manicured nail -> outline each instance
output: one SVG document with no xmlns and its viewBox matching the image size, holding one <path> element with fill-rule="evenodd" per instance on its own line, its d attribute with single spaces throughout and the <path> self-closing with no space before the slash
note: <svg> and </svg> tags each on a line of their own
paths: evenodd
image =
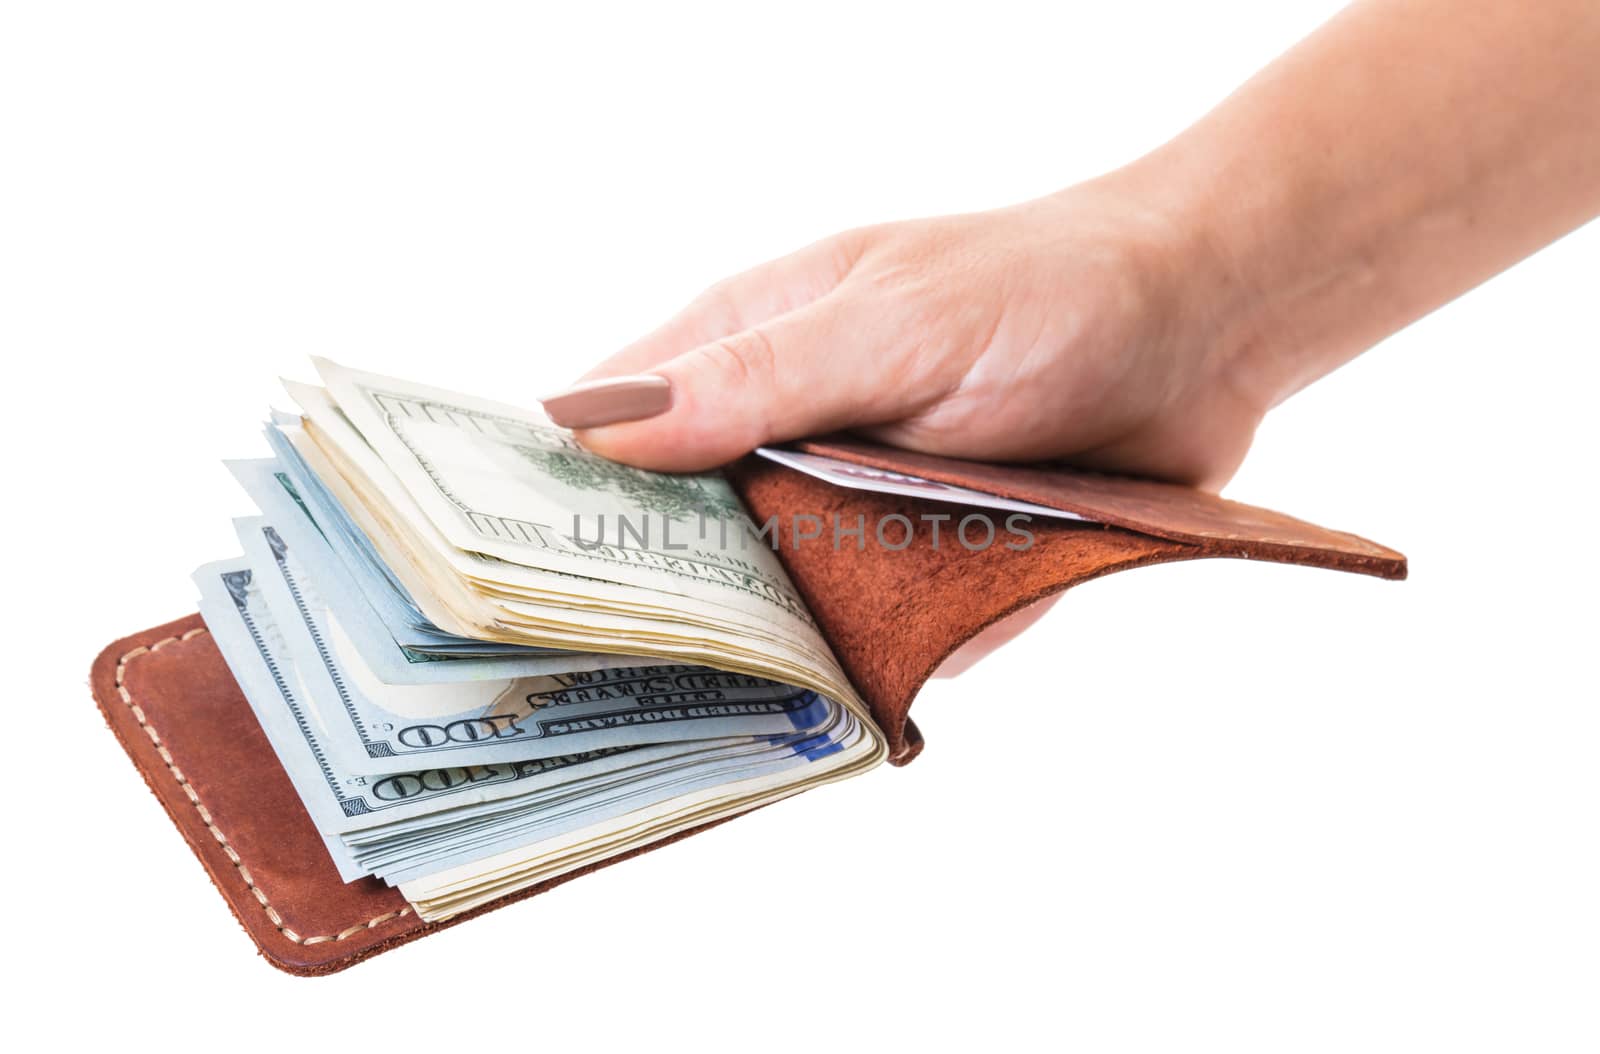
<svg viewBox="0 0 1600 1054">
<path fill-rule="evenodd" d="M 581 429 L 649 418 L 665 412 L 672 404 L 671 384 L 667 378 L 656 375 L 636 375 L 585 382 L 540 401 L 553 423 L 563 427 Z"/>
</svg>

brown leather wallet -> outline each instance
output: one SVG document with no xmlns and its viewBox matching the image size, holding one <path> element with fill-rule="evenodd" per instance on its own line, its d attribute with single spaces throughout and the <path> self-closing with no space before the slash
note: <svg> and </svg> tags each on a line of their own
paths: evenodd
<svg viewBox="0 0 1600 1054">
<path fill-rule="evenodd" d="M 773 463 L 749 457 L 728 473 L 757 523 L 776 516 L 779 556 L 887 739 L 892 765 L 909 763 L 924 746 L 907 713 L 919 688 L 946 656 L 990 624 L 1048 595 L 1111 572 L 1155 563 L 1220 556 L 1302 564 L 1400 579 L 1407 573 L 1404 556 L 1367 540 L 1182 487 L 1053 467 L 992 465 L 921 455 L 839 438 L 799 444 L 802 450 L 1079 513 L 1086 522 L 1032 519 L 1033 544 L 1022 552 L 996 545 L 974 551 L 918 531 L 903 551 L 867 544 L 795 544 L 795 514 L 871 524 L 885 516 L 961 510 L 910 499 L 836 487 Z M 320 837 L 197 614 L 117 640 L 99 655 L 91 672 L 92 689 L 106 720 L 262 955 L 279 968 L 301 975 L 332 973 L 391 948 L 689 834 L 693 830 L 512 894 L 443 923 L 427 924 L 416 918 L 399 892 L 375 879 L 341 883 Z"/>
</svg>

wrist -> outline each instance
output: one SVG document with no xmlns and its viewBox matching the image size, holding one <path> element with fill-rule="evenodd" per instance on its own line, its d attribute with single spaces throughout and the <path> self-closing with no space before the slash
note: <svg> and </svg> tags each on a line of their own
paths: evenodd
<svg viewBox="0 0 1600 1054">
<path fill-rule="evenodd" d="M 1173 366 L 1189 379 L 1191 387 L 1211 392 L 1258 418 L 1293 390 L 1286 361 L 1272 352 L 1285 346 L 1275 334 L 1272 306 L 1278 299 L 1262 275 L 1271 276 L 1277 269 L 1249 256 L 1250 251 L 1240 240 L 1236 214 L 1225 197 L 1211 193 L 1193 161 L 1163 149 L 1087 184 L 1112 198 L 1123 213 L 1136 219 L 1130 226 L 1134 255 L 1161 308 L 1163 332 L 1155 335 L 1168 349 Z"/>
</svg>

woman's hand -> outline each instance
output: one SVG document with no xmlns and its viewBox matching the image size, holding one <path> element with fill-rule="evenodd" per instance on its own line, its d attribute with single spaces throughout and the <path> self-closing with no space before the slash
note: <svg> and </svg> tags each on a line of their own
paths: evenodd
<svg viewBox="0 0 1600 1054">
<path fill-rule="evenodd" d="M 885 225 L 842 234 L 716 286 L 671 323 L 590 373 L 594 385 L 547 400 L 547 409 L 596 451 L 643 467 L 689 471 L 729 461 L 759 444 L 847 428 L 922 451 L 982 459 L 1067 459 L 1093 467 L 1220 487 L 1238 466 L 1266 409 L 1407 324 L 1600 212 L 1600 6 L 1592 0 L 1359 0 L 1181 135 L 1128 168 L 1044 199 L 993 212 Z"/>
<path fill-rule="evenodd" d="M 1029 203 L 992 212 L 889 224 L 844 233 L 715 285 L 668 324 L 590 372 L 585 382 L 651 373 L 670 382 L 670 407 L 652 418 L 578 429 L 585 446 L 617 460 L 661 470 L 693 470 L 728 462 L 758 445 L 849 428 L 893 444 L 934 453 L 991 460 L 1071 459 L 1092 466 L 1220 487 L 1236 468 L 1266 407 L 1235 383 L 1216 311 L 1216 269 L 1186 226 L 1119 189 L 1114 176 Z M 602 396 L 553 398 L 546 404 L 559 423 L 587 424 L 585 404 L 607 414 Z"/>
</svg>

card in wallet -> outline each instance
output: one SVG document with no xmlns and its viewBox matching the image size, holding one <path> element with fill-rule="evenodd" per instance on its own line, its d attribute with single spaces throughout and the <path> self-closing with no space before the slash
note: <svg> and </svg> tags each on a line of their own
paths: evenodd
<svg viewBox="0 0 1600 1054">
<path fill-rule="evenodd" d="M 925 533 L 912 534 L 904 548 L 797 543 L 797 514 L 869 524 L 896 515 L 912 519 L 951 507 L 910 497 L 838 487 L 770 461 L 750 456 L 725 471 L 752 521 L 776 524 L 775 551 L 835 656 L 869 710 L 892 765 L 906 765 L 924 746 L 908 711 L 921 685 L 954 650 L 996 621 L 1083 581 L 1125 569 L 1166 562 L 1224 556 L 1306 565 L 1399 579 L 1407 574 L 1404 556 L 1364 539 L 1180 486 L 1052 467 L 983 464 L 894 450 L 845 437 L 798 443 L 793 449 L 1075 514 L 1082 520 L 1034 518 L 1027 550 L 940 544 Z M 440 922 L 425 922 L 398 889 L 370 876 L 346 883 L 200 616 L 192 615 L 121 639 L 104 650 L 94 664 L 91 685 L 104 717 L 246 931 L 271 964 L 297 975 L 325 974 L 711 825 L 692 826 L 630 851 L 553 876 Z"/>
</svg>

